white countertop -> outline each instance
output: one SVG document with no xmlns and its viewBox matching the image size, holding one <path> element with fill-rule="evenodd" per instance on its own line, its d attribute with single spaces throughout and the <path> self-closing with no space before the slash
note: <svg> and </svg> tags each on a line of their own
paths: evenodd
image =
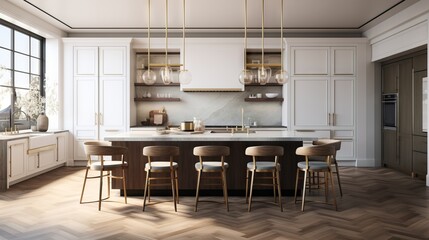
<svg viewBox="0 0 429 240">
<path fill-rule="evenodd" d="M 318 137 L 314 133 L 310 132 L 281 131 L 257 131 L 254 133 L 233 133 L 235 134 L 227 133 L 210 133 L 210 131 L 206 131 L 202 133 L 182 132 L 163 134 L 159 134 L 154 131 L 131 131 L 123 133 L 113 134 L 105 137 L 104 140 L 111 141 L 309 141 L 316 140 Z"/>
<path fill-rule="evenodd" d="M 50 130 L 46 132 L 41 132 L 29 130 L 20 130 L 18 134 L 5 134 L 4 132 L 0 132 L 0 141 L 5 140 L 5 141 L 14 140 L 16 139 L 33 137 L 41 136 L 58 133 L 64 132 L 68 132 L 68 130 Z"/>
</svg>

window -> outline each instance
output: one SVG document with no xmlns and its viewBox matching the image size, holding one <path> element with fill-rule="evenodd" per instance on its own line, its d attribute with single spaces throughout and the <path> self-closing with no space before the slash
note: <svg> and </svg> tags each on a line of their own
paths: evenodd
<svg viewBox="0 0 429 240">
<path fill-rule="evenodd" d="M 44 108 L 44 80 L 44 51 L 45 39 L 33 33 L 0 19 L 0 131 L 15 125 L 20 129 L 28 129 L 34 120 Z"/>
</svg>

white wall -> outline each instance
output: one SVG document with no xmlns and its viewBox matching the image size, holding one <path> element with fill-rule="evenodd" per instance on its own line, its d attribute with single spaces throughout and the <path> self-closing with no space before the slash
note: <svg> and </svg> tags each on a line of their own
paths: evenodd
<svg viewBox="0 0 429 240">
<path fill-rule="evenodd" d="M 415 4 L 405 9 L 399 13 L 363 33 L 370 40 L 370 44 L 372 48 L 372 61 L 378 61 L 402 52 L 421 46 L 428 44 L 429 34 L 429 1 L 420 1 Z M 426 185 L 429 186 L 429 156 L 428 158 L 428 174 L 426 177 Z M 376 147 L 381 148 L 381 146 L 377 146 Z M 378 141 L 379 144 L 382 141 Z"/>
</svg>

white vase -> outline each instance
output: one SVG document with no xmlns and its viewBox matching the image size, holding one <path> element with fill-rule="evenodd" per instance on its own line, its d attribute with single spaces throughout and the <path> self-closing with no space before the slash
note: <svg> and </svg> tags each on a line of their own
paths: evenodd
<svg viewBox="0 0 429 240">
<path fill-rule="evenodd" d="M 39 115 L 37 119 L 37 130 L 41 132 L 46 132 L 48 130 L 49 120 L 47 116 L 43 113 Z"/>
</svg>

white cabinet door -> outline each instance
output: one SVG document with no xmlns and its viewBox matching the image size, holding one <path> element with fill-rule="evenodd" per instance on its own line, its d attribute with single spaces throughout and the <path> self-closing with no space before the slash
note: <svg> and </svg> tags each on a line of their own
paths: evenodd
<svg viewBox="0 0 429 240">
<path fill-rule="evenodd" d="M 7 145 L 8 173 L 8 181 L 10 182 L 25 176 L 26 172 L 27 148 L 28 150 L 28 140 L 26 139 L 18 139 L 20 140 L 8 141 Z"/>
<path fill-rule="evenodd" d="M 75 79 L 75 109 L 74 113 L 75 133 L 75 137 L 78 139 L 97 139 L 98 137 L 98 95 L 98 78 L 94 77 L 79 77 Z"/>
<path fill-rule="evenodd" d="M 125 78 L 117 77 L 104 77 L 100 79 L 100 97 L 99 110 L 100 120 L 99 118 L 100 131 L 99 138 L 104 140 L 104 136 L 110 132 L 118 132 L 125 131 L 126 125 L 126 113 L 125 108 L 126 104 L 125 101 L 130 101 L 125 97 L 126 89 Z"/>
<path fill-rule="evenodd" d="M 127 64 L 126 58 L 127 56 L 125 47 L 100 47 L 99 51 L 100 55 L 100 59 L 99 76 L 126 76 L 126 62 Z"/>
<path fill-rule="evenodd" d="M 292 54 L 292 58 L 291 67 L 292 75 L 297 76 L 302 75 L 300 76 L 307 75 L 321 75 L 325 76 L 329 75 L 330 55 L 329 47 L 291 47 Z"/>
<path fill-rule="evenodd" d="M 87 76 L 85 77 L 94 76 L 98 76 L 98 47 L 75 47 L 74 50 L 74 76 Z"/>
<path fill-rule="evenodd" d="M 59 133 L 57 134 L 56 135 L 57 146 L 56 153 L 56 162 L 59 163 L 65 163 L 67 160 L 67 146 L 68 146 L 67 142 L 68 137 L 68 133 Z"/>
<path fill-rule="evenodd" d="M 344 75 L 355 75 L 355 68 L 356 62 L 355 64 L 356 55 L 355 57 L 356 48 L 354 47 L 332 47 L 331 50 L 331 60 L 332 58 L 331 67 L 331 75 L 333 76 Z"/>
<path fill-rule="evenodd" d="M 42 151 L 38 153 L 39 157 L 40 168 L 47 168 L 52 166 L 56 164 L 56 151 L 55 149 L 51 149 L 53 150 Z"/>
<path fill-rule="evenodd" d="M 324 127 L 329 125 L 328 113 L 329 111 L 329 78 L 319 78 L 316 77 L 312 78 L 294 78 L 293 81 L 293 119 L 295 128 L 318 127 Z"/>
<path fill-rule="evenodd" d="M 354 127 L 354 78 L 349 78 L 345 77 L 341 78 L 335 77 L 337 78 L 331 78 L 330 87 L 331 85 L 331 106 L 330 110 L 331 118 L 331 125 L 341 127 Z"/>
</svg>

